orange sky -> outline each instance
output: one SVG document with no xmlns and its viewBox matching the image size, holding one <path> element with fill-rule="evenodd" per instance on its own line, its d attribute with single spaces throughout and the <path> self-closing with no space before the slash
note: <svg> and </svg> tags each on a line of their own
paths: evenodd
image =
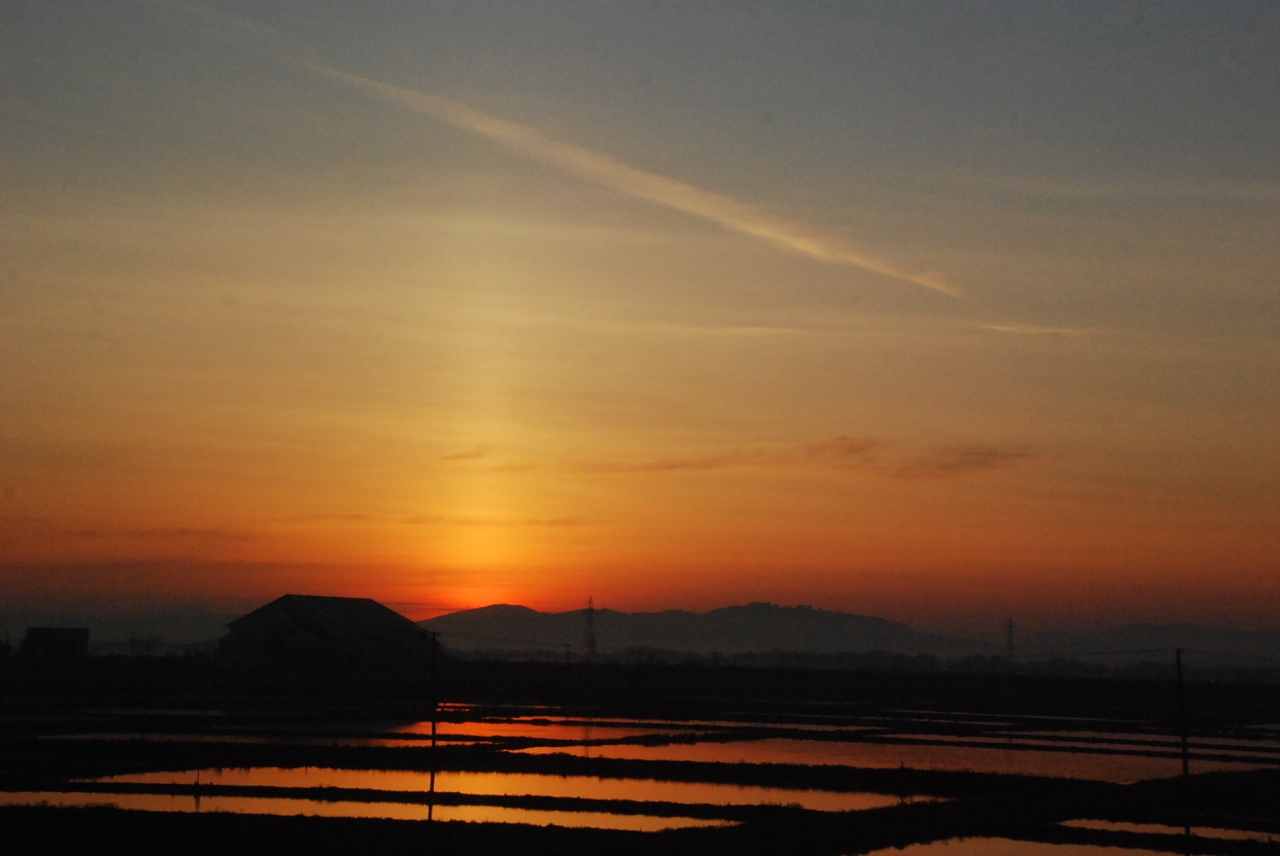
<svg viewBox="0 0 1280 856">
<path fill-rule="evenodd" d="M 0 207 L 0 598 L 19 603 L 263 600 L 287 592 L 373 595 L 417 616 L 500 601 L 571 610 L 588 597 L 614 609 L 706 608 L 761 599 L 877 614 L 935 628 L 988 631 L 1013 612 L 1029 627 L 1149 619 L 1280 628 L 1280 450 L 1277 123 L 1263 103 L 1277 76 L 1275 9 L 1232 3 L 1212 20 L 1180 4 L 1138 21 L 1103 10 L 995 3 L 960 18 L 932 7 L 826 9 L 716 4 L 664 12 L 484 4 L 471 11 L 327 6 L 307 15 L 279 2 L 238 18 L 233 6 L 106 3 L 5 10 L 4 191 Z"/>
</svg>

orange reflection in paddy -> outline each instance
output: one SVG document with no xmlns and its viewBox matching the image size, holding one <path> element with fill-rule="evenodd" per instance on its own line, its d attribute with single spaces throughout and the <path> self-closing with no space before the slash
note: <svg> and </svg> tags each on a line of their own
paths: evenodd
<svg viewBox="0 0 1280 856">
<path fill-rule="evenodd" d="M 164 812 L 221 812 L 291 816 L 351 817 L 404 820 L 462 821 L 493 823 L 518 823 L 542 826 L 583 827 L 632 831 L 659 831 L 665 829 L 725 825 L 723 821 L 690 818 L 524 809 L 503 807 L 458 805 L 434 806 L 399 803 L 375 803 L 277 798 L 211 796 L 203 797 L 143 794 L 56 793 L 44 792 L 0 792 L 0 805 L 46 805 L 68 807 L 111 805 L 121 809 Z"/>
<path fill-rule="evenodd" d="M 562 720 L 556 721 L 509 720 L 500 721 L 438 722 L 436 734 L 440 736 L 515 738 L 582 741 L 630 738 L 658 734 L 684 733 L 693 729 L 676 725 L 642 725 L 633 727 L 609 721 Z M 431 734 L 431 723 L 427 721 L 394 729 L 392 733 L 407 734 Z"/>
<path fill-rule="evenodd" d="M 1122 856 L 1127 853 L 1136 856 L 1168 856 L 1157 851 L 1109 846 L 1045 843 L 994 838 L 959 838 L 872 852 L 869 856 Z"/>
<path fill-rule="evenodd" d="M 435 774 L 434 791 L 489 796 L 523 796 L 664 802 L 692 805 L 728 805 L 795 804 L 807 809 L 825 811 L 867 810 L 900 803 L 898 796 L 860 792 L 839 792 L 725 784 L 512 773 L 440 772 Z M 199 771 L 199 781 L 204 785 L 281 787 L 286 788 L 329 787 L 394 791 L 426 792 L 432 788 L 430 772 L 262 767 L 258 768 Z M 128 774 L 98 780 L 105 783 L 194 784 L 197 771 Z"/>
<path fill-rule="evenodd" d="M 1119 822 L 1100 820 L 1073 820 L 1062 822 L 1062 826 L 1094 830 L 1107 831 L 1129 832 L 1141 834 L 1185 835 L 1187 827 L 1179 827 L 1150 823 Z M 1274 837 L 1265 832 L 1209 827 L 1191 827 L 1190 832 L 1193 837 L 1227 840 L 1250 840 L 1271 843 Z"/>
<path fill-rule="evenodd" d="M 895 768 L 900 766 L 929 770 L 950 770 L 1085 779 L 1124 783 L 1177 775 L 1181 768 L 1179 759 L 1122 755 L 948 746 L 801 740 L 789 738 L 773 738 L 754 741 L 711 742 L 657 746 L 611 745 L 592 747 L 595 757 L 615 759 L 739 763 L 766 763 L 812 765 L 838 765 L 867 768 Z M 1196 763 L 1196 772 L 1249 769 L 1265 765 L 1243 762 L 1239 764 L 1203 761 Z M 531 754 L 547 754 L 562 751 L 556 747 L 533 747 L 514 751 Z"/>
</svg>

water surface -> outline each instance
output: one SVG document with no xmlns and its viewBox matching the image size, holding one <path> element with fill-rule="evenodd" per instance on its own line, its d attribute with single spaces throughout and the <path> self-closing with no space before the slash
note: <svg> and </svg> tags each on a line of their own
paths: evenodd
<svg viewBox="0 0 1280 856">
<path fill-rule="evenodd" d="M 518 773 L 445 771 L 434 774 L 416 771 L 352 770 L 326 768 L 256 768 L 125 774 L 96 780 L 103 783 L 190 784 L 275 787 L 286 788 L 329 787 L 394 791 L 452 793 L 493 796 L 525 796 L 667 802 L 686 804 L 725 805 L 796 805 L 817 811 L 850 811 L 886 807 L 904 801 L 900 796 L 859 792 L 801 790 L 714 783 L 679 782 Z"/>
<path fill-rule="evenodd" d="M 689 733 L 692 729 L 667 723 L 641 724 L 626 724 L 611 722 L 576 721 L 542 722 L 516 721 L 438 722 L 436 732 L 438 737 L 505 738 L 528 738 L 579 742 Z M 431 735 L 431 722 L 422 722 L 396 728 L 389 733 L 394 734 Z"/>
<path fill-rule="evenodd" d="M 1074 820 L 1064 822 L 1062 826 L 1105 831 L 1115 831 L 1148 834 L 1177 835 L 1185 835 L 1186 827 L 1178 827 L 1160 824 L 1120 822 L 1100 820 Z M 1230 840 L 1253 840 L 1267 842 L 1274 840 L 1272 836 L 1264 832 L 1245 830 L 1195 826 L 1191 828 L 1191 833 L 1194 837 Z"/>
<path fill-rule="evenodd" d="M 399 803 L 374 803 L 275 798 L 210 796 L 202 797 L 142 794 L 57 793 L 45 792 L 0 792 L 0 805 L 47 805 L 63 807 L 110 805 L 123 809 L 165 812 L 223 812 L 293 816 L 353 817 L 378 819 L 460 821 L 495 823 L 514 823 L 638 831 L 658 831 L 666 829 L 726 825 L 723 821 L 688 818 L 545 810 L 467 805 L 434 806 Z"/>
<path fill-rule="evenodd" d="M 1181 773 L 1181 761 L 1178 757 L 1156 758 L 1132 755 L 1056 752 L 1047 750 L 982 748 L 952 745 L 902 744 L 860 742 L 814 741 L 792 738 L 772 738 L 750 741 L 706 742 L 655 746 L 633 745 L 608 745 L 592 747 L 594 757 L 616 759 L 739 763 L 772 763 L 806 765 L 838 765 L 867 768 L 893 768 L 901 766 L 926 770 L 946 770 L 1086 779 L 1126 784 L 1148 779 L 1172 777 Z M 1248 769 L 1258 764 L 1199 761 L 1194 764 L 1194 772 Z M 559 747 L 531 747 L 515 751 L 531 754 L 546 754 L 565 751 Z"/>
<path fill-rule="evenodd" d="M 966 839 L 954 839 L 876 851 L 868 856 L 1126 856 L 1169 856 L 1162 851 L 1071 844 L 1055 844 L 1019 841 L 997 838 L 970 838 Z"/>
</svg>

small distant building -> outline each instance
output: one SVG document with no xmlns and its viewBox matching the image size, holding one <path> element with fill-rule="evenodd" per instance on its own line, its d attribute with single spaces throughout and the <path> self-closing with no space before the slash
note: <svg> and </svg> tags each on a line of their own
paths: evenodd
<svg viewBox="0 0 1280 856">
<path fill-rule="evenodd" d="M 89 628 L 41 627 L 28 627 L 19 650 L 20 655 L 26 658 L 42 660 L 66 660 L 87 657 L 89 652 Z"/>
<path fill-rule="evenodd" d="M 218 655 L 223 656 L 271 658 L 323 658 L 329 660 L 399 660 L 427 655 L 431 642 L 430 634 L 409 619 L 371 599 L 315 596 L 290 594 L 281 597 L 231 622 L 228 635 L 219 640 Z"/>
</svg>

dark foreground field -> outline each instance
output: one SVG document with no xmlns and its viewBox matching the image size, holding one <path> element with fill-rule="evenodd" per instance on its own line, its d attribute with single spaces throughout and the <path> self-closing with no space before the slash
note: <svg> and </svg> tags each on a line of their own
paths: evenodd
<svg viewBox="0 0 1280 856">
<path fill-rule="evenodd" d="M 286 817 L 235 814 L 159 813 L 99 808 L 8 807 L 0 810 L 5 853 L 146 853 L 391 852 L 399 847 L 422 853 L 497 853 L 512 850 L 535 853 L 794 854 L 858 853 L 958 837 L 997 837 L 1017 840 L 1140 848 L 1172 853 L 1255 854 L 1280 852 L 1278 845 L 1252 840 L 1215 840 L 1175 834 L 1144 834 L 1063 827 L 1058 821 L 1082 817 L 1178 824 L 1187 816 L 1198 824 L 1271 831 L 1280 839 L 1280 776 L 1270 773 L 1195 779 L 1189 816 L 1182 813 L 1181 796 L 1162 783 L 1147 787 L 1107 788 L 1072 786 L 1026 787 L 1030 783 L 973 780 L 964 784 L 967 795 L 947 802 L 914 803 L 863 812 L 824 813 L 778 808 L 740 811 L 738 825 L 647 833 L 505 824 L 382 820 L 358 818 Z M 958 782 L 945 782 L 948 791 Z"/>
<path fill-rule="evenodd" d="M 0 806 L 3 853 L 119 853 L 339 852 L 500 853 L 826 854 L 859 853 L 963 837 L 1212 854 L 1280 853 L 1280 776 L 1280 755 L 1273 754 L 1280 696 L 1275 686 L 1193 683 L 1185 691 L 1193 774 L 1124 783 L 1079 777 L 819 763 L 730 763 L 603 757 L 607 748 L 786 740 L 807 746 L 890 745 L 1000 748 L 1011 759 L 1052 749 L 1067 760 L 1117 753 L 1154 759 L 1175 774 L 1180 725 L 1175 688 L 1164 682 L 988 675 L 899 675 L 659 666 L 587 669 L 504 663 L 449 664 L 438 674 L 439 718 L 477 739 L 434 742 L 422 728 L 398 741 L 405 725 L 430 718 L 432 686 L 422 677 L 254 669 L 240 673 L 210 661 L 136 662 L 123 659 L 36 672 L 7 669 L 0 748 L 0 795 L 21 792 L 73 798 L 82 807 Z M 701 783 L 892 795 L 882 807 L 856 811 L 814 811 L 779 802 L 745 805 L 534 795 L 230 785 L 198 780 L 102 782 L 111 775 L 236 768 L 263 768 L 493 773 Z M 126 810 L 97 806 L 127 795 L 190 799 L 244 798 L 292 801 L 301 815 L 318 804 L 484 806 L 525 810 L 700 819 L 717 825 L 652 832 L 505 823 Z M 697 720 L 699 732 L 618 736 L 599 725 L 583 740 L 552 736 L 554 723 L 584 716 L 668 725 Z M 1084 820 L 1156 826 L 1084 828 L 1061 823 Z M 1229 837 L 1187 835 L 1187 827 L 1218 829 Z M 517 734 L 500 728 L 515 721 L 529 726 Z M 1233 741 L 1253 749 L 1221 749 Z"/>
</svg>

